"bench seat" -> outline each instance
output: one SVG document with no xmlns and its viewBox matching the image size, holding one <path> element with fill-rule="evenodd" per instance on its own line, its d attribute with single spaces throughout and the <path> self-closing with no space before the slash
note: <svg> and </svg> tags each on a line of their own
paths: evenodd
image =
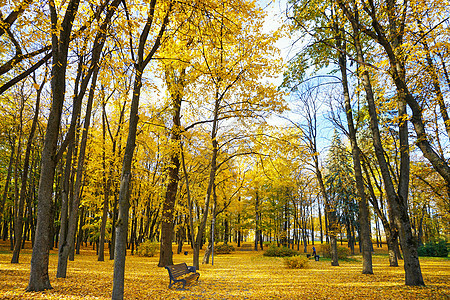
<svg viewBox="0 0 450 300">
<path fill-rule="evenodd" d="M 169 288 L 170 288 L 176 283 L 181 282 L 183 285 L 183 289 L 185 288 L 186 284 L 187 284 L 193 281 L 198 281 L 200 274 L 196 271 L 195 267 L 188 267 L 185 263 L 181 263 L 179 264 L 166 266 L 165 268 L 168 270 L 169 276 Z"/>
</svg>

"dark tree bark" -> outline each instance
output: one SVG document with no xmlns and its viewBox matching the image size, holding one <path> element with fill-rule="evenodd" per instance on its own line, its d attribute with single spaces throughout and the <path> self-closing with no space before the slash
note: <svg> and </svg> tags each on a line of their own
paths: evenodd
<svg viewBox="0 0 450 300">
<path fill-rule="evenodd" d="M 210 237 L 207 248 L 204 255 L 203 259 L 202 264 L 209 264 L 209 259 L 211 255 L 214 255 L 213 250 L 214 252 L 215 232 L 215 226 L 217 214 L 217 202 L 216 187 L 214 183 L 212 194 L 213 192 L 212 198 L 213 196 L 213 203 L 211 212 L 211 216 Z M 212 258 L 212 262 L 213 264 L 213 260 Z"/>
<path fill-rule="evenodd" d="M 172 125 L 170 142 L 173 150 L 170 156 L 168 171 L 166 195 L 163 206 L 161 225 L 161 235 L 159 267 L 163 267 L 169 265 L 173 265 L 173 255 L 172 250 L 174 210 L 176 198 L 179 179 L 180 158 L 181 126 L 181 121 L 180 117 L 181 111 L 182 98 L 185 76 L 185 68 L 180 69 L 180 74 L 176 75 L 176 70 L 172 67 L 167 67 L 165 71 L 166 83 L 170 93 L 171 97 L 173 113 L 172 118 Z"/>
<path fill-rule="evenodd" d="M 77 96 L 77 105 L 80 105 L 87 90 L 88 83 L 92 77 L 87 103 L 84 126 L 82 134 L 81 143 L 79 153 L 75 184 L 73 196 L 74 196 L 69 218 L 66 240 L 61 243 L 58 259 L 57 278 L 65 278 L 67 270 L 67 262 L 69 255 L 74 249 L 76 228 L 81 195 L 81 188 L 83 180 L 83 171 L 86 149 L 88 133 L 90 125 L 91 113 L 99 69 L 99 62 L 101 54 L 106 38 L 106 30 L 112 17 L 121 1 L 119 0 L 114 0 L 109 7 L 105 17 L 94 40 L 91 63 L 87 74 L 82 78 L 81 83 L 80 91 Z"/>
<path fill-rule="evenodd" d="M 228 243 L 230 239 L 229 225 L 228 214 L 225 215 L 224 226 L 224 244 L 228 244 Z"/>
<path fill-rule="evenodd" d="M 237 235 L 237 247 L 241 247 L 242 234 L 241 229 L 241 223 L 240 225 L 241 220 L 241 216 L 240 212 L 238 212 L 237 221 L 238 230 Z M 238 199 L 239 203 L 241 200 L 240 196 Z"/>
<path fill-rule="evenodd" d="M 217 137 L 219 109 L 220 101 L 223 96 L 219 96 L 218 90 L 216 92 L 216 98 L 214 111 L 214 115 L 211 133 L 212 152 L 208 188 L 207 186 L 206 197 L 205 202 L 203 210 L 203 214 L 195 240 L 193 247 L 193 264 L 199 271 L 199 252 L 203 242 L 203 237 L 206 225 L 210 202 L 212 192 L 216 174 L 217 169 L 217 165 L 218 147 Z"/>
<path fill-rule="evenodd" d="M 395 226 L 392 219 L 392 213 L 389 214 L 390 221 L 389 222 L 383 211 L 382 207 L 380 207 L 371 182 L 371 178 L 366 166 L 366 162 L 362 164 L 367 180 L 367 185 L 370 195 L 369 200 L 373 206 L 374 210 L 378 217 L 381 221 L 385 232 L 387 243 L 389 258 L 389 262 L 391 267 L 398 267 L 398 263 L 397 256 L 395 250 L 395 242 L 398 237 L 398 231 Z M 382 198 L 383 193 L 380 186 L 376 185 L 380 194 L 380 204 L 383 200 Z M 392 210 L 389 208 L 390 212 Z"/>
<path fill-rule="evenodd" d="M 399 133 L 401 149 L 401 175 L 399 179 L 398 192 L 396 192 L 389 168 L 388 164 L 385 157 L 378 126 L 376 106 L 368 71 L 364 68 L 361 73 L 362 80 L 367 99 L 375 152 L 380 167 L 388 201 L 392 208 L 394 215 L 394 220 L 399 230 L 400 239 L 404 256 L 405 282 L 406 285 L 424 285 L 417 252 L 417 246 L 411 231 L 411 226 L 407 209 L 407 199 L 404 198 L 407 194 L 409 179 L 409 149 L 407 149 L 407 130 L 402 126 L 406 126 L 406 121 L 399 124 Z M 393 78 L 398 90 L 399 106 L 399 115 L 403 116 L 405 109 L 403 101 L 406 101 L 410 106 L 413 112 L 413 119 L 417 117 L 417 113 L 411 105 L 411 95 L 408 96 L 408 90 L 401 78 L 403 73 L 404 67 L 399 60 L 391 61 L 395 56 L 391 48 L 386 51 L 392 51 L 390 55 L 391 70 L 395 70 Z M 354 39 L 358 61 L 364 64 L 364 57 L 359 38 L 360 27 L 355 17 L 341 1 L 339 4 L 352 24 L 354 35 Z M 418 144 L 423 146 L 428 143 L 426 137 L 420 142 L 421 136 L 418 132 Z M 381 38 L 383 47 L 388 48 L 387 41 L 383 35 Z M 417 119 L 412 121 L 416 127 L 422 121 Z M 395 36 L 396 43 L 401 44 L 400 38 Z M 376 23 L 376 19 L 373 19 L 375 27 L 380 28 Z"/>
<path fill-rule="evenodd" d="M 138 119 L 138 112 L 140 91 L 142 86 L 142 73 L 138 71 L 135 76 L 135 81 L 129 121 L 129 129 L 127 142 L 125 150 L 122 171 L 119 196 L 119 211 L 117 221 L 115 225 L 116 235 L 115 247 L 113 287 L 112 299 L 123 299 L 125 268 L 125 261 L 127 242 L 128 225 L 129 197 L 129 188 L 131 177 L 131 167 L 133 158 L 133 154 L 135 146 L 136 134 Z"/>
<path fill-rule="evenodd" d="M 116 223 L 116 232 L 113 285 L 112 299 L 123 299 L 124 289 L 125 262 L 128 227 L 129 195 L 129 188 L 131 177 L 131 169 L 136 138 L 138 118 L 139 102 L 142 85 L 142 78 L 144 70 L 160 46 L 162 37 L 169 22 L 169 16 L 171 12 L 173 3 L 171 2 L 163 20 L 162 24 L 153 46 L 145 58 L 144 53 L 149 33 L 152 27 L 155 12 L 156 0 L 152 0 L 150 4 L 148 19 L 140 35 L 139 42 L 137 60 L 135 64 L 135 74 L 130 114 L 128 135 L 123 162 L 119 196 L 119 210 L 118 219 Z"/>
<path fill-rule="evenodd" d="M 52 102 L 48 120 L 41 163 L 41 172 L 39 184 L 38 201 L 38 210 L 35 241 L 31 261 L 30 279 L 26 291 L 40 291 L 52 288 L 48 275 L 49 247 L 49 230 L 51 218 L 52 195 L 53 191 L 53 183 L 56 165 L 56 150 L 60 124 L 61 116 L 65 93 L 65 77 L 67 66 L 67 58 L 72 27 L 79 5 L 80 0 L 71 0 L 68 4 L 65 17 L 59 26 L 56 8 L 54 1 L 50 0 L 49 5 L 51 16 L 53 59 L 52 75 L 51 78 Z M 58 37 L 58 28 L 61 28 Z"/>
<path fill-rule="evenodd" d="M 0 205 L 0 213 L 2 217 L 2 220 L 5 221 L 5 217 L 4 206 L 8 197 L 10 183 L 11 181 L 11 176 L 13 168 L 15 153 L 15 146 L 16 136 L 17 135 L 13 134 L 10 141 L 11 151 L 10 156 L 5 184 Z M 6 227 L 4 225 L 4 232 Z"/>
<path fill-rule="evenodd" d="M 121 141 L 122 137 L 121 130 L 123 125 L 123 121 L 125 116 L 126 100 L 123 105 L 119 116 L 119 120 L 117 130 L 114 136 L 112 133 L 104 106 L 102 114 L 105 116 L 105 121 L 107 126 L 109 135 L 112 143 L 112 157 L 120 157 L 122 148 L 121 147 Z M 113 175 L 116 171 L 115 165 L 111 159 L 110 161 L 110 170 L 106 188 L 105 189 L 105 195 L 110 193 L 111 187 L 113 184 Z M 118 212 L 117 209 L 118 201 L 117 194 L 115 191 L 114 198 L 112 208 L 112 220 L 113 228 L 116 221 Z M 113 229 L 111 233 L 111 241 L 109 245 L 109 259 L 112 260 L 114 259 L 115 235 L 115 230 Z M 113 189 L 117 190 L 116 184 Z M 116 155 L 117 144 L 118 146 L 118 150 Z"/>
<path fill-rule="evenodd" d="M 109 209 L 109 195 L 111 183 L 111 177 L 107 177 L 106 166 L 106 151 L 105 147 L 106 139 L 106 121 L 105 102 L 103 103 L 102 118 L 102 143 L 103 141 L 102 148 L 102 158 L 103 174 L 104 196 L 103 206 L 102 213 L 102 221 L 100 231 L 99 245 L 98 256 L 98 261 L 104 261 L 104 249 L 106 228 L 107 216 Z"/>
<path fill-rule="evenodd" d="M 83 237 L 84 233 L 83 229 L 85 217 L 84 206 L 82 206 L 81 209 L 80 214 L 78 227 L 78 231 L 76 245 L 75 253 L 78 254 L 80 254 L 80 249 L 83 241 Z"/>
<path fill-rule="evenodd" d="M 88 131 L 90 126 L 90 121 L 92 106 L 94 95 L 95 84 L 98 72 L 98 69 L 94 74 L 91 86 L 90 94 L 88 98 L 86 113 L 79 154 L 77 168 L 75 184 L 73 195 L 73 200 L 68 221 L 68 225 L 66 238 L 63 242 L 61 239 L 61 245 L 58 258 L 57 278 L 65 278 L 67 270 L 67 262 L 71 250 L 74 249 L 75 237 L 78 214 L 78 209 L 80 204 L 83 170 L 87 140 Z"/>
<path fill-rule="evenodd" d="M 260 236 L 259 230 L 259 219 L 260 215 L 259 208 L 259 195 L 258 191 L 256 191 L 255 198 L 255 233 L 254 250 L 257 251 L 258 249 L 258 244 Z"/>
<path fill-rule="evenodd" d="M 339 66 L 341 73 L 341 77 L 344 96 L 344 105 L 346 114 L 348 130 L 348 136 L 350 141 L 352 152 L 353 164 L 359 207 L 359 218 L 358 218 L 360 229 L 360 250 L 362 250 L 363 262 L 362 274 L 373 274 L 372 261 L 372 245 L 368 203 L 365 194 L 364 183 L 361 166 L 360 151 L 357 143 L 356 130 L 353 119 L 353 114 L 348 86 L 347 74 L 346 47 L 344 34 L 344 30 L 339 28 L 336 23 L 336 45 L 339 50 Z M 352 244 L 352 253 L 354 253 L 354 247 Z"/>
<path fill-rule="evenodd" d="M 20 198 L 19 185 L 19 165 L 21 160 L 23 124 L 23 115 L 24 103 L 25 99 L 23 94 L 19 96 L 20 98 L 19 117 L 17 129 L 18 140 L 17 147 L 17 153 L 15 161 L 14 172 L 14 213 L 13 217 L 14 231 L 14 247 L 10 250 L 13 250 L 13 254 L 12 258 L 11 263 L 18 263 L 18 259 L 20 248 L 23 229 L 23 208 L 24 204 L 23 199 Z"/>
</svg>

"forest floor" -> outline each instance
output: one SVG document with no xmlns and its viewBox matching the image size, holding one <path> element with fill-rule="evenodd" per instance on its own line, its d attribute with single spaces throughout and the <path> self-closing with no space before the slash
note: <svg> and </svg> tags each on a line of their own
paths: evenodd
<svg viewBox="0 0 450 300">
<path fill-rule="evenodd" d="M 125 275 L 125 299 L 450 299 L 450 258 L 419 258 L 426 287 L 408 287 L 404 285 L 404 271 L 402 266 L 395 268 L 389 267 L 385 244 L 383 248 L 375 248 L 373 259 L 373 275 L 361 275 L 362 264 L 360 255 L 356 255 L 345 261 L 340 261 L 339 267 L 332 267 L 329 260 L 320 257 L 320 261 L 311 260 L 305 269 L 286 269 L 282 258 L 264 257 L 262 251 L 236 251 L 230 254 L 214 256 L 214 265 L 200 265 L 200 277 L 198 282 L 188 286 L 186 290 L 168 289 L 169 278 L 166 269 L 157 267 L 159 257 L 142 257 L 127 255 Z M 89 247 L 81 248 L 81 254 L 76 256 L 74 261 L 69 263 L 67 279 L 56 279 L 57 250 L 50 250 L 49 276 L 53 289 L 38 293 L 25 293 L 29 277 L 31 253 L 31 246 L 27 244 L 26 249 L 22 250 L 19 264 L 10 264 L 11 254 L 8 242 L 0 242 L 0 299 L 110 299 L 112 287 L 113 261 L 98 262 L 95 251 Z M 192 251 L 186 244 L 183 251 L 188 251 L 188 255 L 174 254 L 174 263 L 186 262 L 192 265 Z"/>
</svg>

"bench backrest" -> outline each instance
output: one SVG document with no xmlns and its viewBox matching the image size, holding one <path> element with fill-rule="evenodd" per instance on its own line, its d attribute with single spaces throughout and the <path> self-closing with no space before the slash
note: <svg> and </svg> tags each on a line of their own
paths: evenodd
<svg viewBox="0 0 450 300">
<path fill-rule="evenodd" d="M 173 278 L 177 278 L 184 275 L 189 273 L 186 263 L 179 263 L 181 264 L 167 266 L 164 268 L 168 269 L 169 272 L 172 277 L 173 275 Z"/>
</svg>

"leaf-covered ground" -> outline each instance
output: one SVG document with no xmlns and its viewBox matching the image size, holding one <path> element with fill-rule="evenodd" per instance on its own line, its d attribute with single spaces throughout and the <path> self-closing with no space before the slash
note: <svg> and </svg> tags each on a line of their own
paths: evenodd
<svg viewBox="0 0 450 300">
<path fill-rule="evenodd" d="M 201 275 L 198 283 L 194 283 L 185 290 L 168 289 L 168 275 L 166 269 L 157 267 L 158 257 L 147 258 L 128 255 L 126 260 L 125 299 L 450 299 L 450 260 L 446 258 L 421 258 L 421 265 L 426 287 L 405 287 L 403 267 L 389 268 L 386 254 L 377 249 L 374 258 L 374 275 L 361 275 L 361 256 L 355 256 L 351 261 L 341 261 L 339 267 L 331 267 L 330 262 L 321 258 L 319 262 L 310 261 L 306 269 L 285 269 L 282 259 L 263 257 L 262 252 L 244 251 L 237 251 L 231 254 L 215 256 L 214 265 L 201 265 L 199 271 Z M 0 299 L 110 299 L 112 285 L 113 261 L 98 262 L 93 250 L 86 248 L 82 249 L 81 255 L 77 255 L 74 262 L 69 262 L 68 277 L 64 279 L 56 279 L 57 252 L 52 250 L 50 257 L 50 277 L 53 290 L 37 293 L 28 293 L 24 291 L 28 283 L 31 253 L 29 246 L 21 253 L 20 264 L 10 264 L 11 254 L 5 242 L 0 242 Z M 187 245 L 184 250 L 189 252 L 188 256 L 174 254 L 174 263 L 187 262 L 189 266 L 192 261 L 192 252 Z"/>
</svg>

